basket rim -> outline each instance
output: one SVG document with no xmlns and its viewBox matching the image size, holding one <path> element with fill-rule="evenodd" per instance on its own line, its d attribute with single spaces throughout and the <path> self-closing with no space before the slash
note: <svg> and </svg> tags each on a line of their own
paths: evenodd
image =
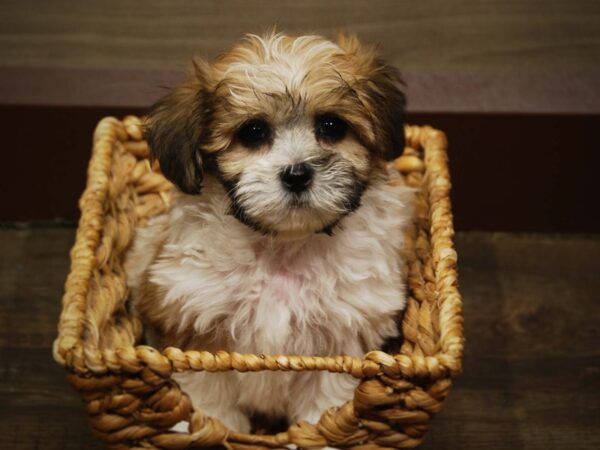
<svg viewBox="0 0 600 450">
<path fill-rule="evenodd" d="M 401 376 L 405 378 L 426 377 L 437 379 L 460 373 L 464 342 L 461 298 L 457 287 L 456 254 L 452 239 L 454 235 L 449 195 L 450 181 L 446 151 L 447 141 L 444 133 L 429 126 L 405 126 L 407 142 L 423 147 L 425 164 L 428 168 L 427 184 L 429 205 L 431 248 L 436 291 L 440 308 L 440 352 L 432 356 L 393 354 L 372 350 L 361 357 L 248 354 L 220 351 L 213 353 L 205 351 L 185 351 L 172 347 L 159 351 L 153 347 L 141 345 L 102 350 L 83 341 L 86 302 L 89 280 L 92 276 L 98 239 L 103 227 L 103 205 L 109 192 L 109 176 L 113 159 L 113 145 L 130 139 L 142 141 L 140 118 L 127 115 L 122 121 L 113 117 L 106 117 L 99 122 L 94 133 L 92 156 L 89 163 L 86 187 L 80 199 L 81 216 L 78 225 L 75 242 L 71 250 L 71 267 L 67 278 L 58 328 L 58 335 L 53 345 L 53 355 L 58 364 L 80 375 L 102 375 L 112 372 L 136 373 L 146 367 L 163 376 L 187 370 L 200 371 L 323 371 L 349 374 L 357 378 L 369 378 L 380 375 Z"/>
</svg>

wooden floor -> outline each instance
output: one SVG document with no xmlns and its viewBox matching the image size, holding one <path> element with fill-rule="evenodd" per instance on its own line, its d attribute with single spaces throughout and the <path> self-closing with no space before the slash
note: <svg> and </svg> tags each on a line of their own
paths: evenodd
<svg viewBox="0 0 600 450">
<path fill-rule="evenodd" d="M 468 342 L 463 375 L 458 378 L 445 410 L 436 418 L 423 449 L 451 450 L 540 449 L 600 449 L 600 311 L 598 307 L 600 287 L 600 242 L 599 238 L 466 233 L 457 235 L 457 244 Z M 50 347 L 55 335 L 63 282 L 68 269 L 68 253 L 75 230 L 55 228 L 0 229 L 0 449 L 98 449 L 103 447 L 93 440 L 87 427 L 80 402 L 65 380 L 62 370 L 53 362 Z"/>
</svg>

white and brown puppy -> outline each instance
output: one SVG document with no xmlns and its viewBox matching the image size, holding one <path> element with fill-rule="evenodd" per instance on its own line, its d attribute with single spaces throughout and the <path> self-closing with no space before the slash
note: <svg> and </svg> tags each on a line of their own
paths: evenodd
<svg viewBox="0 0 600 450">
<path fill-rule="evenodd" d="M 398 335 L 396 320 L 406 301 L 399 259 L 403 227 L 410 221 L 412 193 L 395 174 L 387 171 L 385 163 L 400 155 L 404 147 L 403 124 L 404 100 L 397 71 L 380 60 L 373 49 L 361 46 L 355 37 L 341 36 L 336 44 L 317 36 L 290 37 L 279 33 L 262 37 L 250 35 L 211 63 L 196 61 L 189 79 L 154 106 L 146 122 L 148 143 L 164 174 L 182 190 L 169 212 L 152 220 L 138 235 L 126 266 L 137 309 L 165 346 L 217 351 L 306 355 L 355 355 L 379 348 L 386 339 Z M 328 407 L 351 400 L 356 381 L 349 376 L 324 373 L 232 373 L 183 373 L 175 377 L 196 405 L 237 431 L 250 431 L 249 412 L 315 422 Z"/>
</svg>

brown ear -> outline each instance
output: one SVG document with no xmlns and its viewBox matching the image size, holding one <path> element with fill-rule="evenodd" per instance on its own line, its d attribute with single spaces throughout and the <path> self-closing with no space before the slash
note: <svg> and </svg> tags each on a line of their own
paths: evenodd
<svg viewBox="0 0 600 450">
<path fill-rule="evenodd" d="M 387 160 L 392 160 L 398 157 L 403 153 L 405 142 L 404 127 L 406 99 L 402 90 L 404 83 L 398 70 L 387 64 L 377 56 L 376 47 L 361 45 L 356 35 L 342 33 L 338 33 L 338 44 L 352 60 L 356 70 L 360 75 L 356 91 L 363 105 L 367 108 L 373 122 L 374 140 L 373 145 L 378 149 L 381 156 Z"/>
<path fill-rule="evenodd" d="M 377 66 L 366 85 L 366 92 L 373 107 L 372 115 L 374 124 L 377 145 L 384 159 L 389 161 L 397 158 L 403 153 L 405 144 L 404 124 L 405 120 L 405 109 L 406 101 L 405 96 L 401 89 L 403 83 L 398 70 L 376 59 Z"/>
<path fill-rule="evenodd" d="M 200 149 L 203 130 L 207 124 L 208 110 L 203 71 L 200 65 L 195 64 L 194 70 L 187 81 L 172 91 L 153 105 L 144 123 L 145 133 L 150 149 L 151 158 L 159 160 L 162 173 L 185 193 L 192 194 L 199 194 L 203 177 L 201 154 Z"/>
</svg>

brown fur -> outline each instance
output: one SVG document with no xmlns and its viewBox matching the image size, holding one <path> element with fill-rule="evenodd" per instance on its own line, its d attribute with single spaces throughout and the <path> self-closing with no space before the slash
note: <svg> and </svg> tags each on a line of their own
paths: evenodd
<svg viewBox="0 0 600 450">
<path fill-rule="evenodd" d="M 410 219 L 411 190 L 400 185 L 392 190 L 389 179 L 400 175 L 385 171 L 386 161 L 402 152 L 404 98 L 398 73 L 380 60 L 373 48 L 360 45 L 355 37 L 341 35 L 337 44 L 316 36 L 293 37 L 273 33 L 265 37 L 249 36 L 211 63 L 197 61 L 187 81 L 154 106 L 145 124 L 152 156 L 159 161 L 163 171 L 185 193 L 198 194 L 204 177 L 203 196 L 178 195 L 167 213 L 154 219 L 138 233 L 126 266 L 135 306 L 145 323 L 154 329 L 160 345 L 171 345 L 186 349 L 251 353 L 360 356 L 366 351 L 380 348 L 384 340 L 399 333 L 395 319 L 404 305 L 405 294 L 398 259 L 402 243 L 402 229 Z M 326 407 L 340 405 L 352 397 L 357 380 L 323 372 L 296 374 L 214 374 L 189 372 L 173 374 L 195 405 L 236 432 L 249 432 L 248 411 L 284 415 L 290 422 L 305 421 L 316 423 Z M 180 423 L 174 430 L 189 431 L 186 423 Z"/>
<path fill-rule="evenodd" d="M 238 149 L 228 155 L 223 152 L 235 149 L 235 132 L 249 118 L 261 117 L 276 126 L 301 114 L 312 116 L 332 111 L 350 124 L 354 138 L 371 151 L 370 159 L 391 160 L 400 155 L 404 146 L 403 127 L 405 99 L 400 87 L 402 83 L 398 72 L 379 59 L 373 47 L 361 45 L 355 36 L 339 35 L 338 46 L 327 45 L 327 41 L 319 37 L 296 37 L 281 35 L 262 39 L 249 36 L 210 64 L 200 60 L 196 61 L 187 81 L 153 107 L 146 122 L 146 134 L 154 158 L 159 159 L 163 173 L 184 192 L 194 194 L 199 193 L 205 167 L 202 160 L 210 154 L 221 154 L 223 177 L 234 180 L 240 170 L 239 166 L 245 157 L 252 157 L 246 149 Z M 259 86 L 254 85 L 248 67 L 254 67 L 260 75 Z M 285 65 L 300 60 L 301 75 Z M 261 71 L 260 66 L 276 67 L 272 72 Z M 268 48 L 263 43 L 274 39 L 278 43 Z M 363 162 L 352 155 L 359 168 Z"/>
<path fill-rule="evenodd" d="M 185 350 L 195 350 L 200 349 L 208 351 L 216 351 L 231 348 L 225 337 L 212 334 L 199 334 L 192 328 L 185 330 L 179 329 L 173 319 L 181 316 L 180 304 L 176 303 L 167 303 L 163 301 L 165 293 L 161 288 L 149 280 L 149 274 L 147 271 L 144 275 L 135 298 L 135 307 L 144 323 L 148 325 L 152 331 L 151 337 L 158 340 L 151 343 L 160 346 L 164 343 Z M 220 328 L 217 322 L 215 328 Z M 158 309 L 156 305 L 163 305 Z"/>
</svg>

